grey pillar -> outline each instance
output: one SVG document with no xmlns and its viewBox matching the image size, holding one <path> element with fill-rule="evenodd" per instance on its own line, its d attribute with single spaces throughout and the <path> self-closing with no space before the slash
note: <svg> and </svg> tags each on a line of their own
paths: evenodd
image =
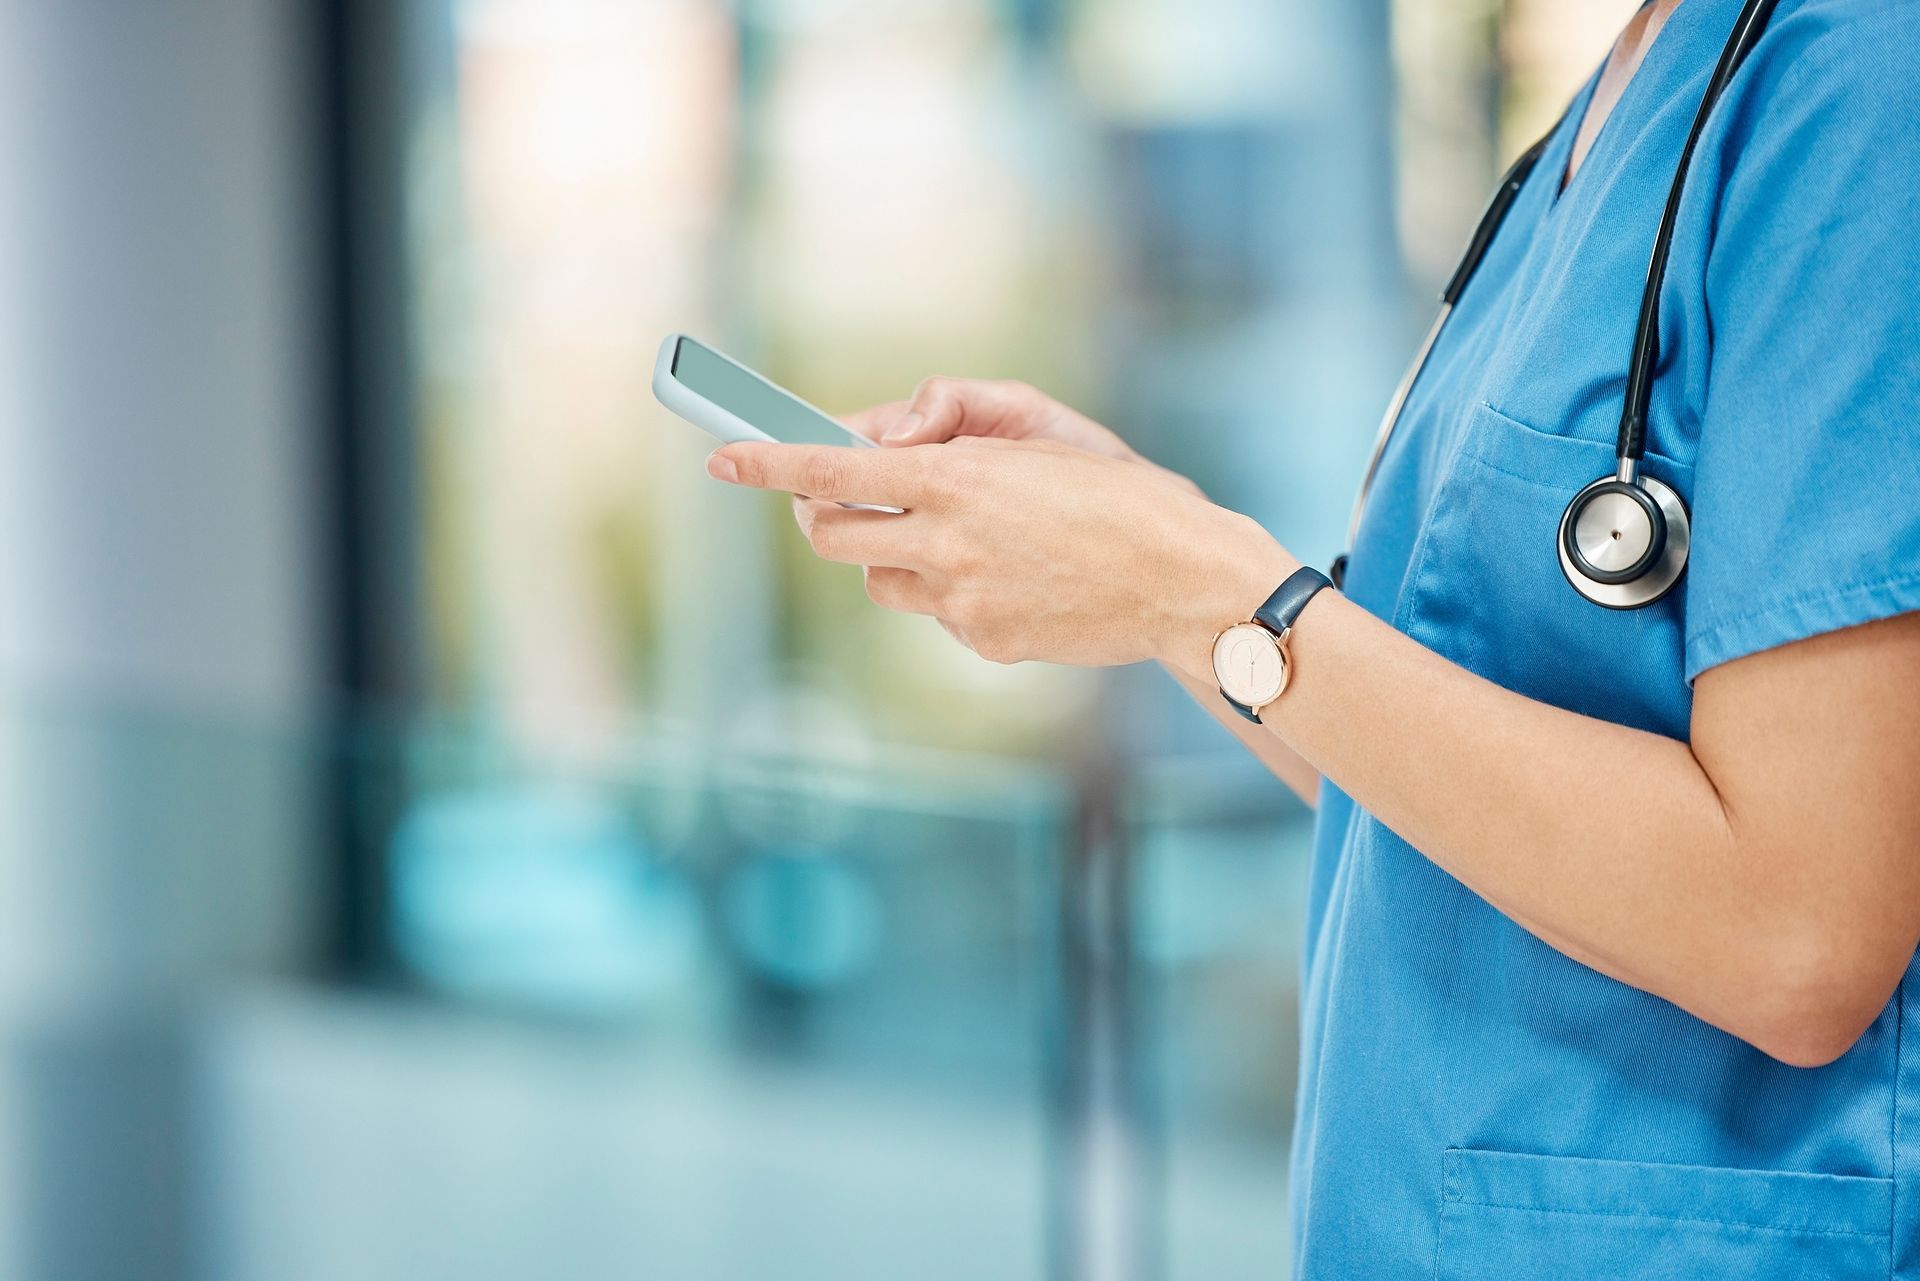
<svg viewBox="0 0 1920 1281">
<path fill-rule="evenodd" d="M 179 1277 L 190 1267 L 195 1209 L 186 1038 L 196 1004 L 228 974 L 287 963 L 301 952 L 309 817 L 300 726 L 312 695 L 312 391 L 308 295 L 310 131 L 304 109 L 302 6 L 294 0 L 0 0 L 0 1275 L 45 1280 Z"/>
</svg>

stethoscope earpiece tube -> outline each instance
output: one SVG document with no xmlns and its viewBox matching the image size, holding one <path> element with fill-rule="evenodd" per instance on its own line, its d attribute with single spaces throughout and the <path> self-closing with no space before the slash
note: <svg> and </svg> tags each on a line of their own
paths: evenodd
<svg viewBox="0 0 1920 1281">
<path fill-rule="evenodd" d="M 1643 458 L 1647 423 L 1658 355 L 1660 295 L 1694 151 L 1716 104 L 1765 29 L 1778 0 L 1746 0 L 1711 76 L 1684 143 L 1654 241 L 1636 325 L 1615 452 L 1621 462 Z"/>
<path fill-rule="evenodd" d="M 1526 183 L 1552 136 L 1551 130 L 1517 158 L 1500 180 L 1463 253 L 1462 259 L 1440 295 L 1442 307 L 1449 310 L 1456 304 L 1496 238 L 1499 230 Z"/>
<path fill-rule="evenodd" d="M 1502 177 L 1465 250 L 1462 259 L 1441 294 L 1439 310 L 1390 399 L 1375 436 L 1351 512 L 1347 535 L 1347 548 L 1353 547 L 1376 473 L 1409 396 L 1457 302 L 1480 265 L 1551 137 L 1551 132 L 1529 147 L 1509 168 Z M 1329 577 L 1336 589 L 1344 590 L 1349 553 L 1341 553 L 1330 566 Z"/>
<path fill-rule="evenodd" d="M 1666 595 L 1684 573 L 1690 548 L 1690 518 L 1683 500 L 1665 483 L 1640 473 L 1659 344 L 1658 315 L 1661 290 L 1692 155 L 1714 107 L 1765 28 L 1778 0 L 1746 0 L 1706 87 L 1681 154 L 1653 244 L 1635 332 L 1616 444 L 1616 473 L 1599 478 L 1575 494 L 1563 512 L 1556 541 L 1559 563 L 1569 583 L 1586 599 L 1609 609 L 1639 609 Z M 1331 582 L 1343 590 L 1349 559 L 1377 472 L 1410 395 L 1455 305 L 1478 269 L 1552 136 L 1566 123 L 1564 119 L 1525 152 L 1504 175 L 1442 294 L 1440 311 L 1390 401 L 1376 436 L 1350 518 L 1347 547 L 1331 566 Z"/>
</svg>

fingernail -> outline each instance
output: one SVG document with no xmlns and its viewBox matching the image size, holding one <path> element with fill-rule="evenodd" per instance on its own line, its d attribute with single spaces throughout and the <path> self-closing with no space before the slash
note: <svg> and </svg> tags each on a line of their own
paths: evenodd
<svg viewBox="0 0 1920 1281">
<path fill-rule="evenodd" d="M 707 472 L 714 478 L 727 483 L 737 483 L 739 478 L 737 468 L 734 462 L 722 453 L 716 452 L 707 459 Z"/>
<path fill-rule="evenodd" d="M 910 411 L 899 419 L 883 436 L 883 442 L 892 442 L 903 441 L 911 437 L 924 423 L 924 416 L 918 412 Z"/>
</svg>

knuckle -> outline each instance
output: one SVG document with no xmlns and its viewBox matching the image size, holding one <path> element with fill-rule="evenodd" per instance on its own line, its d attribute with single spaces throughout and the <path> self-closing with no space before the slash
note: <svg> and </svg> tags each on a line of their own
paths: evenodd
<svg viewBox="0 0 1920 1281">
<path fill-rule="evenodd" d="M 963 408 L 968 396 L 971 380 L 949 375 L 934 375 L 923 379 L 918 386 L 912 404 L 923 412 L 942 413 Z"/>
<path fill-rule="evenodd" d="M 953 506 L 974 489 L 979 468 L 976 460 L 966 448 L 943 453 L 938 460 L 941 465 L 929 469 L 925 479 L 926 492 L 936 502 L 944 506 Z M 961 437 L 959 442 L 969 442 L 975 438 Z"/>
<path fill-rule="evenodd" d="M 801 466 L 800 480 L 803 487 L 810 494 L 830 493 L 837 490 L 843 469 L 838 461 L 827 455 L 817 455 L 810 458 Z"/>
<path fill-rule="evenodd" d="M 991 629 L 983 631 L 975 630 L 970 632 L 974 652 L 983 659 L 996 664 L 1007 665 L 1018 661 L 1018 654 L 1005 636 Z"/>
</svg>

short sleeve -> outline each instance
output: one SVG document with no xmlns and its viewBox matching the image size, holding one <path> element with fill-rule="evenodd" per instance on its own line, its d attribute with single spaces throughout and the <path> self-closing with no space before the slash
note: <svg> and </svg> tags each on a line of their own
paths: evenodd
<svg viewBox="0 0 1920 1281">
<path fill-rule="evenodd" d="M 1920 608 L 1920 3 L 1850 6 L 1809 4 L 1793 16 L 1805 21 L 1826 10 L 1818 34 L 1786 40 L 1777 69 L 1755 68 L 1763 81 L 1727 140 L 1738 152 L 1726 167 L 1704 276 L 1711 351 L 1695 466 L 1690 563 L 1685 611 L 1687 679 L 1726 661 L 1827 632 Z"/>
</svg>

